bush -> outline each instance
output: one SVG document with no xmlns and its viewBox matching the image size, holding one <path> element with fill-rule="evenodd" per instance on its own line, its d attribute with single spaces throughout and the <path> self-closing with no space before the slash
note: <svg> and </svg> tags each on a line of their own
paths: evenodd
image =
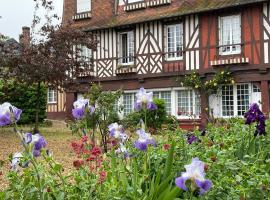
<svg viewBox="0 0 270 200">
<path fill-rule="evenodd" d="M 155 131 L 155 130 L 160 129 L 162 125 L 166 122 L 167 118 L 167 112 L 166 114 L 165 104 L 164 100 L 155 98 L 154 99 L 153 101 L 157 107 L 157 109 L 153 111 L 146 111 L 147 123 L 147 128 L 148 126 L 151 131 L 151 129 Z M 123 123 L 124 127 L 131 127 L 135 128 L 140 120 L 140 119 L 144 120 L 145 118 L 145 113 L 143 110 L 138 112 L 133 112 L 129 114 L 122 120 L 122 125 Z"/>
<path fill-rule="evenodd" d="M 43 121 L 46 117 L 46 89 L 45 85 L 41 86 L 41 96 L 37 97 L 36 92 L 36 90 L 34 86 L 30 86 L 26 84 L 16 83 L 12 81 L 10 81 L 6 83 L 0 82 L 0 103 L 9 102 L 13 105 L 23 110 L 19 124 L 27 124 L 34 123 L 35 121 L 35 106 L 38 99 L 39 99 L 40 103 L 40 110 L 39 114 L 40 122 L 44 122 Z"/>
</svg>

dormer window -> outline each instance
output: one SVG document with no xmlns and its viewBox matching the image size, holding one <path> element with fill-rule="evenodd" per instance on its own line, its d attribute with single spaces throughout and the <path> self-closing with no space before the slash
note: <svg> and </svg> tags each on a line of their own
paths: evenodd
<svg viewBox="0 0 270 200">
<path fill-rule="evenodd" d="M 91 0 L 77 0 L 76 11 L 78 13 L 90 12 L 91 10 Z"/>
<path fill-rule="evenodd" d="M 220 36 L 219 45 L 219 51 L 220 55 L 225 55 L 240 54 L 241 52 L 241 16 L 239 15 L 231 15 L 233 16 L 228 16 L 220 17 L 219 20 L 219 38 Z"/>
</svg>

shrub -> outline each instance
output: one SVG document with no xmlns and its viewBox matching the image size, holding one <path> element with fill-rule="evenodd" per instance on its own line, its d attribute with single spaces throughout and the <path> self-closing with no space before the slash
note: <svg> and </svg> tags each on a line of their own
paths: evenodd
<svg viewBox="0 0 270 200">
<path fill-rule="evenodd" d="M 14 81 L 9 81 L 4 84 L 0 81 L 0 103 L 9 102 L 13 105 L 22 109 L 23 111 L 21 118 L 19 122 L 21 124 L 27 124 L 34 123 L 35 121 L 35 106 L 38 98 L 40 102 L 40 113 L 39 111 L 40 122 L 44 122 L 43 121 L 46 117 L 46 88 L 43 84 L 41 87 L 41 93 L 42 95 L 38 97 L 36 94 L 36 89 L 34 86 L 30 86 L 26 84 L 18 83 L 12 82 Z"/>
<path fill-rule="evenodd" d="M 167 117 L 166 109 L 165 108 L 165 104 L 164 100 L 160 99 L 154 98 L 153 102 L 157 107 L 157 109 L 153 111 L 146 111 L 147 122 L 147 128 L 148 126 L 150 130 L 155 130 L 160 129 L 163 124 L 166 123 Z M 133 112 L 129 114 L 122 120 L 122 124 L 126 127 L 131 127 L 135 128 L 140 120 L 140 119 L 145 120 L 145 111 L 143 110 L 142 110 L 138 112 Z"/>
</svg>

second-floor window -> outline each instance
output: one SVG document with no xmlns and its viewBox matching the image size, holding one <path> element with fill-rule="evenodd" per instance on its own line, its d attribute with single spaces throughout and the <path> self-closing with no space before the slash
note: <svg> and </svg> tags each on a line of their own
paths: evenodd
<svg viewBox="0 0 270 200">
<path fill-rule="evenodd" d="M 120 57 L 120 64 L 123 65 L 132 65 L 134 61 L 134 36 L 132 31 L 128 32 L 120 33 L 119 37 L 120 43 L 119 51 Z"/>
<path fill-rule="evenodd" d="M 183 46 L 183 28 L 182 24 L 176 24 L 172 25 L 168 25 L 166 28 L 167 36 L 167 60 L 169 60 L 182 59 L 183 53 L 182 54 Z"/>
<path fill-rule="evenodd" d="M 91 0 L 76 0 L 77 2 L 76 6 L 77 10 L 76 8 L 77 13 L 80 13 L 87 12 L 91 11 Z"/>
<path fill-rule="evenodd" d="M 219 49 L 220 55 L 224 55 L 237 54 L 241 53 L 241 19 L 240 15 L 231 15 L 233 16 L 229 16 L 221 17 L 219 19 L 219 38 L 220 36 L 219 43 L 220 47 Z"/>
<path fill-rule="evenodd" d="M 79 53 L 80 59 L 85 60 L 83 61 L 88 62 L 90 61 L 92 56 L 92 52 L 91 49 L 90 49 L 85 46 L 79 45 L 78 48 L 80 49 Z"/>
</svg>

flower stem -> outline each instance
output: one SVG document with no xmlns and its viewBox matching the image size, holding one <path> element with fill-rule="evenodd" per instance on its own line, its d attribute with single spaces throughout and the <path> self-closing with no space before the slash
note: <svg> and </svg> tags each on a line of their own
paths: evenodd
<svg viewBox="0 0 270 200">
<path fill-rule="evenodd" d="M 33 165 L 34 168 L 37 176 L 37 179 L 39 188 L 39 192 L 40 200 L 43 200 L 43 195 L 41 183 L 40 179 L 40 175 L 37 167 L 37 163 L 36 163 L 35 159 L 31 153 L 29 148 L 25 143 L 24 139 L 20 131 L 18 131 L 18 127 L 15 119 L 14 122 L 14 131 L 19 137 L 26 152 L 27 157 L 28 157 Z"/>
</svg>

